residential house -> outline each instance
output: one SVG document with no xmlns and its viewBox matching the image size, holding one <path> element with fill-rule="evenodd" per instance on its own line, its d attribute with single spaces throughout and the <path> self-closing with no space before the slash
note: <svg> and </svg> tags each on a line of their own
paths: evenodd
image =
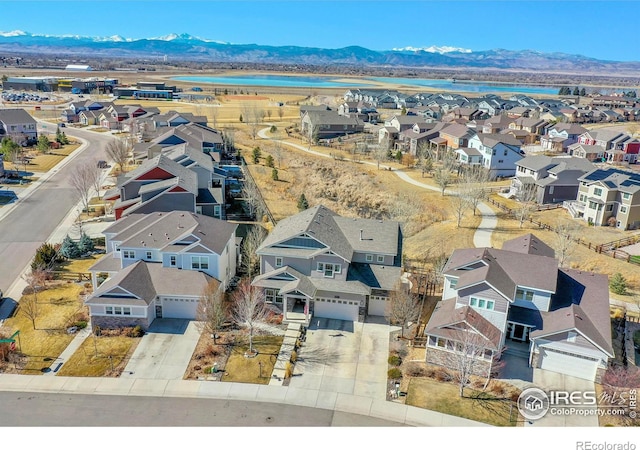
<svg viewBox="0 0 640 450">
<path fill-rule="evenodd" d="M 322 205 L 305 210 L 279 222 L 256 251 L 260 259 L 260 275 L 254 278 L 252 285 L 263 288 L 268 303 L 282 310 L 284 321 L 300 321 L 308 325 L 312 317 L 320 317 L 363 322 L 366 315 L 385 316 L 390 294 L 396 287 L 401 278 L 402 234 L 399 222 L 342 217 Z"/>
<path fill-rule="evenodd" d="M 445 140 L 447 146 L 453 149 L 456 149 L 469 146 L 470 139 L 475 135 L 474 131 L 470 129 L 465 125 L 455 123 L 444 127 L 440 130 L 439 137 Z"/>
<path fill-rule="evenodd" d="M 575 143 L 568 147 L 567 152 L 570 155 L 586 159 L 592 162 L 603 162 L 605 159 L 605 152 L 603 147 L 596 145 L 590 145 Z"/>
<path fill-rule="evenodd" d="M 37 122 L 25 109 L 16 108 L 14 109 L 0 109 L 0 138 L 9 137 L 13 139 L 16 143 L 23 144 L 27 143 L 32 144 L 36 142 L 38 137 L 37 128 Z"/>
<path fill-rule="evenodd" d="M 540 136 L 544 133 L 548 123 L 544 120 L 533 117 L 520 117 L 508 125 L 511 130 L 520 130 L 528 133 L 524 140 L 524 144 L 533 144 L 538 141 Z"/>
<path fill-rule="evenodd" d="M 569 146 L 577 142 L 580 135 L 588 131 L 586 129 L 578 124 L 566 123 L 556 123 L 556 124 L 548 128 L 545 134 L 540 139 L 541 148 L 546 151 L 567 152 Z"/>
<path fill-rule="evenodd" d="M 481 132 L 487 134 L 496 134 L 501 132 L 506 129 L 510 129 L 509 125 L 515 120 L 504 115 L 498 115 L 489 118 L 484 121 L 481 128 L 478 128 L 478 132 Z"/>
<path fill-rule="evenodd" d="M 212 283 L 225 290 L 235 273 L 238 253 L 236 238 L 236 224 L 189 212 L 176 210 L 169 212 L 156 212 L 148 214 L 133 214 L 118 220 L 104 230 L 107 253 L 88 270 L 92 273 L 93 292 L 84 302 L 89 308 L 92 325 L 107 328 L 127 327 L 139 325 L 146 330 L 155 318 L 196 319 L 200 298 L 206 287 Z"/>
<path fill-rule="evenodd" d="M 521 142 L 509 135 L 501 134 L 489 134 L 479 133 L 469 139 L 468 146 L 477 150 L 483 154 L 483 165 L 490 173 L 492 177 L 505 177 L 514 176 L 516 172 L 516 163 L 523 158 L 524 153 L 521 149 Z"/>
<path fill-rule="evenodd" d="M 638 155 L 640 151 L 640 142 L 624 132 L 606 129 L 589 130 L 578 137 L 578 143 L 583 144 L 601 146 L 604 150 L 604 157 L 607 162 L 627 162 L 631 164 L 635 163 L 638 159 Z"/>
<path fill-rule="evenodd" d="M 624 230 L 640 228 L 640 174 L 614 168 L 596 169 L 579 178 L 580 184 L 576 199 L 563 204 L 573 218 L 579 218 L 596 226 L 614 226 Z"/>
<path fill-rule="evenodd" d="M 463 147 L 456 150 L 456 159 L 460 164 L 469 165 L 482 165 L 483 161 L 483 154 L 478 150 L 474 148 Z"/>
<path fill-rule="evenodd" d="M 336 111 L 326 110 L 310 110 L 305 112 L 301 120 L 301 130 L 302 134 L 313 139 L 327 139 L 341 137 L 351 134 L 360 133 L 364 132 L 364 123 L 356 117 L 350 117 L 339 115 Z"/>
<path fill-rule="evenodd" d="M 516 163 L 516 177 L 512 180 L 509 195 L 519 199 L 529 195 L 533 196 L 538 204 L 558 203 L 575 199 L 578 191 L 579 183 L 578 178 L 595 169 L 594 165 L 587 160 L 579 157 L 563 156 L 552 157 L 544 155 L 527 156 Z"/>
<path fill-rule="evenodd" d="M 603 275 L 559 267 L 553 249 L 533 235 L 529 234 L 504 242 L 502 249 L 488 248 L 472 248 L 455 250 L 445 265 L 443 294 L 425 328 L 426 345 L 426 362 L 454 369 L 458 367 L 454 361 L 462 355 L 473 359 L 472 369 L 475 374 L 487 377 L 496 359 L 511 351 L 528 354 L 528 366 L 589 380 L 599 382 L 608 366 L 609 359 L 614 357 L 611 341 L 608 282 L 607 277 Z"/>
</svg>

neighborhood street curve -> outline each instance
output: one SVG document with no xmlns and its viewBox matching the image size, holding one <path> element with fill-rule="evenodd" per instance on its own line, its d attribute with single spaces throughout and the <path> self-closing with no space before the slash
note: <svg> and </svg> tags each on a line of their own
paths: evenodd
<svg viewBox="0 0 640 450">
<path fill-rule="evenodd" d="M 482 218 L 481 222 L 474 235 L 473 243 L 477 247 L 491 247 L 491 236 L 497 225 L 497 217 L 495 213 L 486 203 L 478 203 L 478 209 Z M 320 157 L 331 158 L 333 156 L 312 150 L 308 147 L 301 145 L 269 137 L 267 134 L 271 128 L 264 128 L 257 133 L 262 139 L 277 141 L 281 143 Z M 415 180 L 401 170 L 389 167 L 389 169 L 404 181 L 411 184 L 424 189 L 440 192 L 440 188 L 428 185 Z M 358 162 L 378 167 L 378 162 L 360 161 Z M 455 192 L 450 190 L 449 193 L 454 194 Z M 351 161 L 348 157 L 346 161 Z"/>
<path fill-rule="evenodd" d="M 65 134 L 84 140 L 85 144 L 39 180 L 31 189 L 28 195 L 20 196 L 15 204 L 5 206 L 0 211 L 0 291 L 9 292 L 10 286 L 19 278 L 40 245 L 46 241 L 59 224 L 78 203 L 78 197 L 70 183 L 70 179 L 75 170 L 84 163 L 106 158 L 106 144 L 114 139 L 111 135 L 68 128 Z"/>
</svg>

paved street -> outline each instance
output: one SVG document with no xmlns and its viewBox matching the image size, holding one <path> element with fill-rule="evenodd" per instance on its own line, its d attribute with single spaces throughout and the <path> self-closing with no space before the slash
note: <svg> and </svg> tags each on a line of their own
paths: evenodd
<svg viewBox="0 0 640 450">
<path fill-rule="evenodd" d="M 109 135 L 68 128 L 66 132 L 69 136 L 81 138 L 87 141 L 87 146 L 81 148 L 65 160 L 63 166 L 42 177 L 13 204 L 0 208 L 0 289 L 9 294 L 11 285 L 18 280 L 39 246 L 49 238 L 59 224 L 77 204 L 79 199 L 68 182 L 75 168 L 88 161 L 107 159 L 105 155 L 106 144 L 114 138 Z"/>
</svg>

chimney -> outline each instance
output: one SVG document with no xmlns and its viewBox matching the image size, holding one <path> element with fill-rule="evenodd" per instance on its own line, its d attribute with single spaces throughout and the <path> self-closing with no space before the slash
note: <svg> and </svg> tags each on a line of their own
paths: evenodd
<svg viewBox="0 0 640 450">
<path fill-rule="evenodd" d="M 358 230 L 360 231 L 360 236 L 359 238 L 361 242 L 363 239 L 363 231 L 362 229 Z"/>
</svg>

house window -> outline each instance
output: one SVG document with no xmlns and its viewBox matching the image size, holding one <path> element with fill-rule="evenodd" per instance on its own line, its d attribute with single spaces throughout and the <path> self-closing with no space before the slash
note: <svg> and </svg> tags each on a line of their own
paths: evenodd
<svg viewBox="0 0 640 450">
<path fill-rule="evenodd" d="M 550 195 L 554 193 L 554 186 L 550 186 L 549 189 L 549 193 Z"/>
<path fill-rule="evenodd" d="M 597 206 L 598 205 L 594 202 L 589 202 L 589 209 L 596 210 Z"/>
<path fill-rule="evenodd" d="M 525 290 L 527 289 L 518 288 L 516 292 L 516 300 L 533 301 L 534 292 L 533 291 Z"/>
<path fill-rule="evenodd" d="M 105 309 L 105 313 L 109 315 L 112 315 L 113 313 L 113 307 L 111 306 L 106 306 Z"/>
<path fill-rule="evenodd" d="M 384 261 L 384 255 L 377 255 L 377 258 L 376 259 L 378 263 L 383 263 Z"/>
<path fill-rule="evenodd" d="M 621 206 L 620 211 L 622 213 L 626 213 L 627 211 L 627 207 L 625 206 Z"/>
<path fill-rule="evenodd" d="M 146 259 L 148 260 L 152 259 L 152 252 L 150 251 L 146 251 Z"/>
<path fill-rule="evenodd" d="M 170 266 L 175 267 L 176 265 L 176 257 L 175 255 L 171 255 L 170 258 Z"/>
<path fill-rule="evenodd" d="M 371 254 L 367 254 L 365 258 L 367 262 L 372 262 L 373 260 L 373 255 Z"/>
<path fill-rule="evenodd" d="M 607 204 L 605 210 L 609 212 L 613 210 L 613 204 Z"/>
<path fill-rule="evenodd" d="M 576 340 L 577 333 L 572 331 L 569 331 L 568 333 L 567 342 L 569 342 L 574 343 Z"/>
<path fill-rule="evenodd" d="M 275 267 L 282 267 L 283 265 L 283 258 L 281 257 L 276 257 L 275 260 Z"/>
<path fill-rule="evenodd" d="M 265 299 L 267 302 L 274 303 L 282 303 L 284 298 L 280 295 L 278 295 L 279 290 L 275 289 L 266 289 L 265 292 Z"/>
<path fill-rule="evenodd" d="M 123 258 L 126 259 L 134 259 L 135 257 L 135 251 L 131 250 L 124 250 L 123 253 Z"/>
<path fill-rule="evenodd" d="M 601 196 L 602 194 L 602 189 L 600 188 L 594 188 L 594 195 L 597 196 Z"/>
<path fill-rule="evenodd" d="M 450 288 L 455 289 L 455 288 L 457 285 L 458 280 L 456 279 L 451 279 L 449 280 L 450 286 Z"/>
<path fill-rule="evenodd" d="M 324 266 L 324 277 L 333 277 L 334 274 L 339 274 L 341 271 L 341 266 L 342 265 L 338 264 L 325 263 Z"/>
<path fill-rule="evenodd" d="M 108 315 L 131 315 L 131 308 L 129 307 L 113 306 L 106 306 L 105 309 L 105 313 Z"/>
<path fill-rule="evenodd" d="M 323 272 L 324 270 L 324 263 L 318 263 L 317 266 L 317 271 L 319 272 Z"/>
<path fill-rule="evenodd" d="M 624 200 L 628 200 L 630 198 L 630 194 L 628 193 L 624 193 L 623 192 L 622 197 Z"/>
<path fill-rule="evenodd" d="M 209 270 L 208 257 L 204 256 L 192 256 L 191 260 L 192 264 L 191 265 L 192 269 L 201 270 Z"/>
<path fill-rule="evenodd" d="M 506 148 L 504 151 L 504 156 L 507 156 L 508 152 L 508 151 Z"/>
<path fill-rule="evenodd" d="M 481 309 L 492 310 L 494 309 L 495 303 L 493 300 L 487 300 L 474 297 L 470 297 L 469 304 L 471 306 L 476 307 Z"/>
</svg>

